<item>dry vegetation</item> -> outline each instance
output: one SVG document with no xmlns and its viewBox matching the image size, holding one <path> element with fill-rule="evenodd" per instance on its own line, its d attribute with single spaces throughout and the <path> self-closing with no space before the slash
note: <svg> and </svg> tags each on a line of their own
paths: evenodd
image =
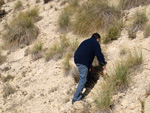
<svg viewBox="0 0 150 113">
<path fill-rule="evenodd" d="M 16 91 L 9 83 L 5 83 L 7 84 L 4 84 L 3 90 L 4 94 L 3 93 L 3 98 L 6 98 L 10 95 L 16 92 Z"/>
<path fill-rule="evenodd" d="M 0 0 L 0 8 L 1 10 L 1 6 L 4 4 L 4 0 Z"/>
<path fill-rule="evenodd" d="M 20 46 L 22 44 L 28 45 L 29 44 L 34 40 L 35 40 L 39 33 L 39 29 L 34 25 L 35 20 L 38 18 L 38 8 L 36 7 L 26 12 L 23 12 L 19 13 L 19 15 L 13 18 L 11 22 L 6 26 L 6 31 L 4 35 L 3 34 L 3 38 L 4 40 L 6 45 L 12 48 L 13 47 Z"/>
<path fill-rule="evenodd" d="M 150 24 L 147 24 L 144 28 L 144 37 L 146 38 L 150 36 Z"/>
<path fill-rule="evenodd" d="M 1 55 L 1 49 L 0 52 L 0 65 L 5 62 L 6 58 L 6 56 Z"/>
<path fill-rule="evenodd" d="M 140 6 L 141 5 L 148 5 L 150 2 L 150 0 L 120 0 L 120 6 L 121 6 L 123 10 L 127 10 L 131 8 Z"/>
<path fill-rule="evenodd" d="M 114 93 L 116 93 L 116 92 L 125 90 L 127 87 L 131 77 L 129 76 L 129 72 L 133 66 L 136 66 L 142 63 L 142 54 L 141 49 L 137 48 L 131 51 L 129 51 L 129 53 L 124 57 L 123 58 L 123 59 L 114 63 L 113 67 L 109 68 L 112 69 L 108 74 L 108 76 L 102 85 L 101 90 L 103 90 L 99 93 L 98 94 L 98 98 L 97 96 L 96 101 L 98 108 L 102 111 L 109 111 L 110 107 L 113 103 L 111 103 L 111 99 Z"/>
<path fill-rule="evenodd" d="M 34 43 L 36 44 L 32 47 L 31 52 L 31 56 L 33 60 L 36 60 L 42 57 L 43 45 L 44 44 L 40 41 L 36 42 L 38 43 Z"/>
<path fill-rule="evenodd" d="M 22 7 L 23 6 L 21 1 L 20 0 L 16 2 L 15 7 L 14 5 L 15 10 L 20 10 Z"/>
</svg>

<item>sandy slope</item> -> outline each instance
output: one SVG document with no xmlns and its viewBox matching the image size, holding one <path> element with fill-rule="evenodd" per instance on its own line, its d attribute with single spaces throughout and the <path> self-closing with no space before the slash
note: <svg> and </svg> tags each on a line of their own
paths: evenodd
<svg viewBox="0 0 150 113">
<path fill-rule="evenodd" d="M 15 77 L 14 79 L 9 82 L 17 91 L 6 99 L 7 100 L 3 99 L 3 88 L 5 84 L 0 79 L 0 112 L 5 113 L 65 113 L 71 113 L 74 107 L 71 104 L 71 100 L 74 92 L 77 85 L 71 77 L 72 76 L 67 76 L 67 77 L 63 75 L 63 69 L 61 68 L 61 64 L 62 60 L 54 61 L 56 60 L 50 60 L 49 62 L 45 62 L 44 58 L 40 59 L 36 61 L 32 61 L 30 55 L 24 56 L 26 49 L 31 47 L 31 45 L 22 49 L 18 49 L 18 50 L 7 55 L 7 62 L 0 66 L 0 72 L 2 76 L 6 76 L 9 74 Z M 149 65 L 150 57 L 150 51 L 146 50 L 150 48 L 150 38 L 143 38 L 142 32 L 138 32 L 136 39 L 132 40 L 128 39 L 128 35 L 126 30 L 122 30 L 122 36 L 118 40 L 111 43 L 107 45 L 107 51 L 106 51 L 108 63 L 108 68 L 116 59 L 120 58 L 119 50 L 122 45 L 126 44 L 130 48 L 137 45 L 142 47 L 143 57 L 143 64 L 135 70 L 137 71 L 132 76 L 132 81 L 127 90 L 121 94 L 115 95 L 119 97 L 118 98 L 116 103 L 114 107 L 114 113 L 141 113 L 141 104 L 139 100 L 144 98 L 146 88 L 150 82 L 150 63 Z M 43 40 L 45 48 L 51 46 L 55 41 L 59 39 L 60 34 L 57 28 L 57 19 L 59 14 L 61 10 L 64 6 L 60 6 L 61 1 L 55 0 L 45 5 L 41 2 L 39 3 L 40 9 L 40 15 L 43 18 L 35 24 L 40 28 L 40 33 L 38 39 Z M 86 100 L 92 101 L 92 97 L 93 93 L 96 93 L 97 89 L 101 83 L 102 77 L 100 79 L 89 95 L 88 95 Z M 135 10 L 136 9 L 132 9 L 130 13 L 128 13 L 129 19 Z M 6 8 L 11 9 L 13 3 L 9 3 Z M 12 15 L 10 12 L 5 18 L 9 19 Z M 34 0 L 30 3 L 32 7 L 35 3 Z M 150 105 L 149 104 L 149 100 L 146 100 L 146 106 Z M 147 7 L 147 16 L 149 14 L 148 10 L 150 7 Z M 72 33 L 68 34 L 68 35 L 73 37 Z M 0 23 L 3 25 L 5 20 Z M 5 55 L 8 51 L 4 51 Z M 149 113 L 148 109 L 145 113 Z M 1 30 L 2 32 L 3 28 L 2 26 Z M 50 7 L 52 4 L 53 8 Z M 23 5 L 26 7 L 26 4 Z M 55 10 L 57 7 L 57 11 Z M 8 68 L 8 70 L 4 69 Z"/>
</svg>

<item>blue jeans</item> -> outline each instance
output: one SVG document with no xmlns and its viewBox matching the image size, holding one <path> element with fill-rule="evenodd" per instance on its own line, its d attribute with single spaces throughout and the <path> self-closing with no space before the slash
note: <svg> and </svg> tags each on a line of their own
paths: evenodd
<svg viewBox="0 0 150 113">
<path fill-rule="evenodd" d="M 78 68 L 79 73 L 79 77 L 80 77 L 78 85 L 75 93 L 72 101 L 72 105 L 75 101 L 77 101 L 81 100 L 82 95 L 82 91 L 84 87 L 87 80 L 88 68 L 87 66 L 80 64 L 76 64 Z"/>
</svg>

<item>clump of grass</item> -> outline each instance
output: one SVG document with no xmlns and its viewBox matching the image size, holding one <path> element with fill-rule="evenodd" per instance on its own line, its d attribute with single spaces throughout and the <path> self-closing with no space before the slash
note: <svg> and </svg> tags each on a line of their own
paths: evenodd
<svg viewBox="0 0 150 113">
<path fill-rule="evenodd" d="M 141 5 L 146 5 L 150 3 L 150 1 L 148 0 L 135 0 L 137 1 L 133 0 L 120 0 L 120 6 L 121 6 L 123 10 L 127 10 L 131 8 L 140 6 Z"/>
<path fill-rule="evenodd" d="M 147 15 L 146 17 L 146 12 L 145 11 L 143 12 L 136 12 L 136 14 L 135 19 L 133 25 L 135 29 L 136 26 L 138 30 L 139 29 L 143 28 L 143 27 L 148 20 Z"/>
<path fill-rule="evenodd" d="M 121 30 L 121 26 L 122 26 L 119 22 L 119 24 L 114 25 L 107 28 L 106 33 L 106 35 L 103 39 L 103 43 L 105 43 L 105 44 L 112 40 L 117 40 L 119 38 Z"/>
<path fill-rule="evenodd" d="M 73 25 L 73 30 L 74 32 L 79 34 L 82 35 L 87 35 L 92 32 L 102 29 L 106 28 L 107 26 L 112 24 L 120 18 L 120 12 L 117 8 L 113 6 L 109 6 L 107 2 L 101 1 L 88 1 L 90 2 L 86 2 L 82 4 L 74 18 Z"/>
<path fill-rule="evenodd" d="M 10 80 L 14 79 L 15 77 L 11 75 L 7 75 L 5 78 L 5 76 L 1 76 L 2 81 L 4 82 L 8 82 Z"/>
<path fill-rule="evenodd" d="M 96 103 L 99 109 L 103 112 L 109 111 L 111 106 L 112 106 L 113 103 L 112 103 L 111 99 L 114 93 L 116 93 L 116 92 L 124 90 L 128 85 L 130 78 L 128 75 L 130 70 L 132 67 L 142 63 L 142 57 L 141 50 L 139 49 L 135 49 L 131 52 L 133 53 L 126 54 L 128 55 L 122 59 L 121 60 L 116 62 L 113 66 L 111 71 L 109 71 L 108 75 L 110 75 L 106 77 L 106 82 L 105 80 L 101 87 L 101 92 L 98 92 L 98 97 L 96 99 Z"/>
<path fill-rule="evenodd" d="M 5 56 L 1 55 L 1 49 L 0 52 L 0 65 L 5 62 L 6 58 Z"/>
<path fill-rule="evenodd" d="M 71 51 L 73 51 L 73 52 L 78 48 L 79 44 L 78 40 L 76 39 L 74 39 L 71 44 L 71 48 L 70 46 Z"/>
<path fill-rule="evenodd" d="M 58 55 L 59 55 L 61 58 L 64 52 L 65 54 L 66 50 L 66 49 L 69 45 L 69 41 L 66 36 L 67 35 L 64 35 L 60 36 L 60 43 L 57 42 L 53 44 L 53 46 L 46 51 L 45 56 L 46 61 L 49 61 L 53 56 Z"/>
<path fill-rule="evenodd" d="M 144 28 L 144 37 L 146 38 L 150 36 L 150 31 L 149 33 L 150 29 L 150 24 L 147 24 Z"/>
<path fill-rule="evenodd" d="M 36 60 L 42 57 L 42 55 L 43 43 L 41 42 L 37 42 L 33 47 L 31 50 L 31 56 L 33 60 Z"/>
<path fill-rule="evenodd" d="M 63 29 L 67 29 L 71 23 L 71 16 L 69 10 L 65 9 L 64 9 L 60 15 L 58 21 L 59 28 Z"/>
<path fill-rule="evenodd" d="M 73 68 L 72 66 L 71 73 L 71 74 L 76 84 L 77 83 L 79 82 L 79 75 L 78 68 L 74 66 Z"/>
<path fill-rule="evenodd" d="M 110 107 L 112 104 L 111 100 L 113 92 L 111 85 L 109 82 L 109 80 L 106 81 L 102 83 L 101 92 L 99 93 L 98 94 L 96 98 L 96 104 L 98 108 L 99 108 L 101 112 L 109 112 L 110 111 Z"/>
<path fill-rule="evenodd" d="M 130 50 L 128 56 L 127 54 L 126 63 L 128 64 L 125 64 L 129 67 L 131 67 L 142 64 L 143 59 L 142 55 L 142 51 L 141 48 L 135 48 L 132 50 Z"/>
<path fill-rule="evenodd" d="M 129 51 L 129 49 L 125 46 L 127 45 L 122 45 L 124 46 L 120 47 L 120 55 L 122 56 L 126 55 Z"/>
<path fill-rule="evenodd" d="M 26 17 L 27 16 L 33 19 L 34 21 L 35 22 L 39 20 L 40 19 L 39 14 L 39 8 L 40 7 L 36 6 L 35 7 L 30 10 L 29 9 L 26 13 Z"/>
<path fill-rule="evenodd" d="M 23 6 L 21 1 L 19 1 L 21 0 L 17 1 L 14 8 L 16 9 L 14 10 L 18 10 L 22 8 L 22 6 Z"/>
<path fill-rule="evenodd" d="M 136 38 L 136 31 L 132 28 L 134 27 L 130 28 L 126 31 L 128 31 L 128 34 L 129 38 L 134 39 Z"/>
<path fill-rule="evenodd" d="M 67 52 L 63 62 L 62 61 L 62 66 L 66 74 L 67 73 L 68 73 L 71 68 L 70 62 L 71 56 L 72 58 L 71 52 Z"/>
<path fill-rule="evenodd" d="M 150 94 L 150 82 L 148 86 L 146 89 L 145 93 L 146 99 Z"/>
<path fill-rule="evenodd" d="M 17 17 L 13 18 L 13 20 L 8 24 L 6 28 L 6 32 L 3 36 L 3 38 L 5 42 L 5 43 L 9 48 L 16 47 L 20 46 L 22 44 L 26 44 L 26 45 L 30 44 L 33 40 L 35 40 L 39 33 L 39 29 L 34 24 L 35 15 L 33 14 L 32 16 L 32 9 L 30 13 L 30 11 L 26 12 L 21 12 Z"/>
<path fill-rule="evenodd" d="M 4 4 L 4 0 L 0 0 L 0 8 L 1 10 L 1 6 Z"/>
<path fill-rule="evenodd" d="M 8 83 L 6 83 L 3 88 L 3 93 L 4 91 L 3 98 L 6 98 L 10 95 L 16 92 L 16 90 Z"/>
</svg>

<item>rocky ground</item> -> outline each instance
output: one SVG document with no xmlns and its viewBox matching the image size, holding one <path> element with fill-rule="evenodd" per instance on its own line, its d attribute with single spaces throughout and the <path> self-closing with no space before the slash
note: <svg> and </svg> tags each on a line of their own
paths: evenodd
<svg viewBox="0 0 150 113">
<path fill-rule="evenodd" d="M 0 74 L 1 78 L 0 83 L 0 113 L 63 113 L 77 113 L 81 112 L 84 108 L 83 104 L 78 103 L 73 106 L 71 102 L 75 89 L 77 85 L 71 76 L 65 76 L 61 65 L 62 59 L 57 60 L 51 60 L 47 63 L 44 58 L 34 61 L 31 59 L 31 55 L 26 55 L 26 51 L 34 45 L 31 45 L 17 50 L 13 52 L 10 52 L 6 50 L 2 53 L 7 56 L 7 60 L 4 64 L 0 65 Z M 150 113 L 150 96 L 146 95 L 146 91 L 150 90 L 150 53 L 150 37 L 144 38 L 142 30 L 137 33 L 137 38 L 133 40 L 129 39 L 126 29 L 123 29 L 121 36 L 118 40 L 112 42 L 107 45 L 101 45 L 107 47 L 106 51 L 107 59 L 108 63 L 107 68 L 117 59 L 121 57 L 119 53 L 121 46 L 126 45 L 130 48 L 135 46 L 139 46 L 142 48 L 143 58 L 143 62 L 141 66 L 135 68 L 135 72 L 131 76 L 131 81 L 127 90 L 123 92 L 117 94 L 113 97 L 116 101 L 112 113 Z M 29 1 L 27 2 L 24 0 L 24 9 L 28 8 L 27 7 L 27 3 L 29 2 L 30 6 L 39 5 L 40 9 L 40 16 L 43 18 L 35 24 L 40 28 L 40 34 L 38 35 L 38 39 L 44 41 L 44 48 L 48 47 L 54 43 L 55 41 L 59 39 L 60 33 L 58 29 L 57 20 L 61 11 L 63 8 L 62 1 L 54 0 L 45 5 L 41 0 L 38 4 L 34 1 Z M 2 7 L 10 12 L 3 19 L 0 23 L 0 31 L 3 31 L 5 22 L 11 20 L 13 13 L 13 6 L 14 2 L 9 2 Z M 87 97 L 86 96 L 86 101 L 92 105 L 88 108 L 91 108 L 90 112 L 94 112 L 94 108 L 92 104 L 94 101 L 93 96 L 97 91 L 98 87 L 101 85 L 102 77 L 98 82 Z M 4 90 L 8 84 L 2 78 L 9 76 L 10 75 L 14 77 L 10 79 L 9 84 L 15 89 L 15 93 L 12 94 L 6 98 L 3 98 Z M 126 13 L 125 24 L 129 23 L 134 14 L 135 10 L 142 9 L 146 8 L 146 12 L 148 17 L 150 17 L 150 6 L 145 7 L 141 7 L 132 9 Z M 76 37 L 71 33 L 66 34 L 72 38 Z M 82 38 L 80 41 L 84 39 Z"/>
</svg>

